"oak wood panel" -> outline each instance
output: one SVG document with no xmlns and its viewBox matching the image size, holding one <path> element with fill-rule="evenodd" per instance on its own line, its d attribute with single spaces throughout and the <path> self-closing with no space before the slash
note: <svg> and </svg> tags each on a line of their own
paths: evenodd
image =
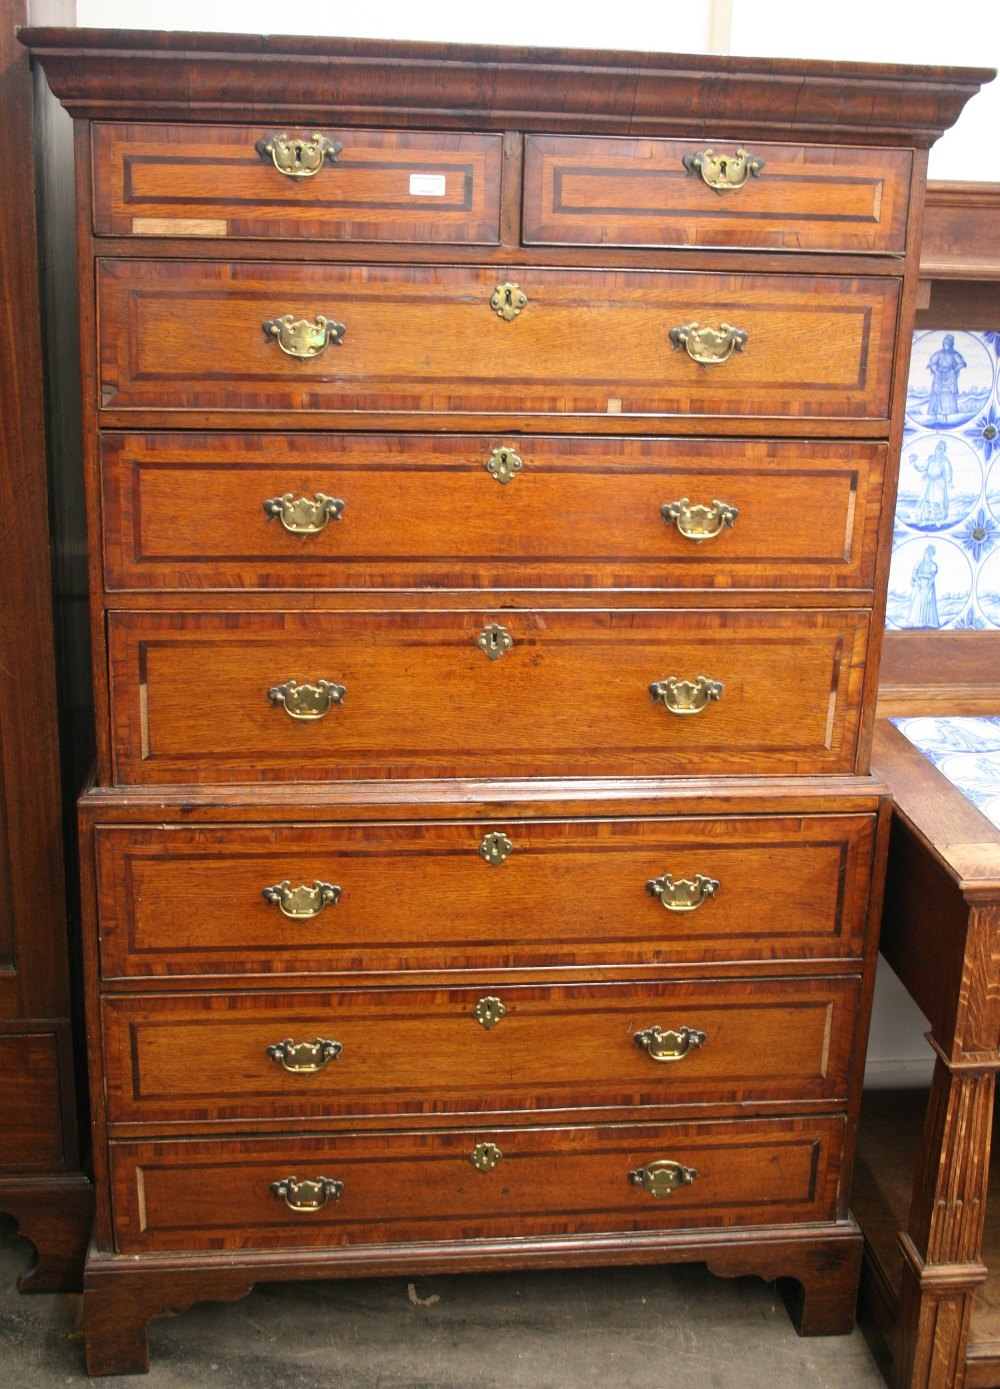
<svg viewBox="0 0 1000 1389">
<path fill-rule="evenodd" d="M 886 449 L 876 444 L 768 441 L 551 438 L 542 436 L 129 434 L 106 432 L 101 437 L 105 572 L 107 589 L 447 587 L 475 586 L 680 587 L 810 586 L 818 589 L 871 587 Z M 315 536 L 294 535 L 265 513 L 262 502 L 291 493 L 297 498 L 324 494 L 344 501 L 342 516 Z M 736 522 L 710 541 L 687 539 L 661 515 L 663 505 L 685 498 L 707 507 L 718 499 L 740 510 Z M 514 449 L 524 465 L 511 481 L 500 485 L 486 469 L 494 450 Z"/>
<path fill-rule="evenodd" d="M 394 1121 L 424 1113 L 521 1113 L 640 1105 L 645 1109 L 674 1104 L 842 1103 L 846 1100 L 858 978 L 837 977 L 494 987 L 488 977 L 477 987 L 202 994 L 105 996 L 102 1006 L 108 1121 L 190 1126 L 213 1120 L 252 1118 L 293 1128 L 316 1119 L 382 1115 Z M 267 1047 L 290 1038 L 297 1044 L 320 1038 L 342 1043 L 342 1053 L 315 1074 L 290 1074 L 268 1056 Z M 636 1032 L 650 1027 L 699 1029 L 708 1039 L 678 1061 L 656 1062 L 635 1041 Z M 491 1030 L 478 1022 L 473 1010 L 487 996 L 499 996 L 507 1012 Z"/>
<path fill-rule="evenodd" d="M 525 143 L 525 242 L 543 244 L 657 246 L 664 247 L 719 246 L 779 250 L 901 253 L 904 249 L 911 156 L 908 150 L 754 143 L 748 153 L 764 160 L 762 171 L 739 187 L 718 193 L 685 167 L 684 157 L 705 151 L 705 140 L 636 140 L 571 136 L 527 135 Z M 735 155 L 735 149 L 716 146 L 714 153 Z"/>
<path fill-rule="evenodd" d="M 123 1254 L 148 1249 L 275 1247 L 288 1245 L 341 1247 L 363 1243 L 439 1239 L 443 1231 L 457 1240 L 512 1233 L 520 1236 L 574 1232 L 749 1225 L 830 1218 L 836 1202 L 843 1120 L 821 1116 L 731 1124 L 635 1125 L 514 1130 L 503 1128 L 428 1134 L 416 1133 L 277 1140 L 229 1140 L 119 1144 L 112 1146 L 117 1247 Z M 271 1182 L 290 1176 L 327 1176 L 345 1183 L 340 1199 L 309 1215 L 294 1212 L 270 1192 Z M 628 1172 L 665 1157 L 696 1169 L 695 1181 L 660 1201 L 629 1181 Z M 479 1141 L 494 1141 L 504 1155 L 492 1172 L 478 1173 L 468 1159 Z"/>
<path fill-rule="evenodd" d="M 865 613 L 820 611 L 504 612 L 492 613 L 109 614 L 112 734 L 118 782 L 351 778 L 356 776 L 475 775 L 487 762 L 495 775 L 717 773 L 725 771 L 843 771 L 853 768 L 868 625 Z M 313 723 L 296 720 L 269 700 L 268 691 L 292 678 L 300 683 L 330 680 L 346 690 L 342 702 Z M 723 683 L 722 696 L 694 715 L 671 714 L 650 692 L 651 682 L 702 677 Z M 497 660 L 490 660 L 475 642 L 494 619 L 501 619 L 514 645 Z"/>
<path fill-rule="evenodd" d="M 24 1030 L 0 1033 L 0 1066 L 4 1081 L 0 1094 L 0 1174 L 7 1175 L 11 1169 L 20 1172 L 56 1172 L 66 1167 L 73 1153 L 68 1152 L 62 1107 L 65 1057 L 61 1056 L 56 1034 L 37 1025 Z"/>
<path fill-rule="evenodd" d="M 499 135 L 329 129 L 316 132 L 342 147 L 334 162 L 327 161 L 315 175 L 302 178 L 286 176 L 256 151 L 255 142 L 274 134 L 279 127 L 263 123 L 255 127 L 100 123 L 91 126 L 94 230 L 99 235 L 193 236 L 494 244 L 499 240 L 499 205 L 502 141 Z M 280 131 L 312 136 L 313 130 L 299 132 L 284 122 Z"/>
<path fill-rule="evenodd" d="M 238 263 L 99 259 L 97 268 L 100 403 L 104 409 L 227 412 L 408 412 L 417 417 L 506 413 L 557 416 L 564 428 L 574 416 L 667 416 L 823 418 L 880 421 L 888 417 L 899 282 L 893 279 L 522 268 Z M 308 360 L 292 358 L 262 332 L 263 323 L 287 313 L 310 318 L 322 315 L 347 325 L 343 340 Z M 747 347 L 707 369 L 670 343 L 670 329 L 694 321 L 717 324 L 723 320 L 750 333 Z M 529 299 L 517 320 L 506 322 L 490 307 L 490 298 L 501 280 L 517 282 Z"/>
<path fill-rule="evenodd" d="M 374 823 L 337 827 L 98 827 L 96 832 L 102 976 L 183 980 L 325 972 L 630 963 L 661 967 L 680 961 L 760 961 L 860 958 L 872 861 L 874 822 L 870 816 L 781 818 L 721 817 L 709 820 L 587 820 L 533 823 L 515 818 L 455 825 Z M 342 888 L 339 901 L 311 919 L 289 919 L 263 898 L 262 888 L 287 880 L 294 886 L 323 880 Z M 717 893 L 693 911 L 667 911 L 645 885 L 665 873 L 690 880 L 698 872 L 719 882 Z M 514 846 L 502 864 L 491 866 L 479 853 L 485 835 L 500 831 Z"/>
</svg>

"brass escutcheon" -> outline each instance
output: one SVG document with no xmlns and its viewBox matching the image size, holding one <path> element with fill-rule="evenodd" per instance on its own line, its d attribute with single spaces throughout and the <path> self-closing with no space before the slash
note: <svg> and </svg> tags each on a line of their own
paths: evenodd
<svg viewBox="0 0 1000 1389">
<path fill-rule="evenodd" d="M 707 1040 L 706 1034 L 699 1030 L 684 1026 L 676 1030 L 671 1029 L 665 1030 L 657 1026 L 633 1034 L 637 1046 L 645 1050 L 653 1061 L 667 1063 L 680 1061 L 692 1051 L 702 1046 Z"/>
<path fill-rule="evenodd" d="M 491 307 L 502 319 L 509 322 L 516 318 L 527 304 L 527 296 L 516 283 L 505 282 L 496 287 L 490 301 Z"/>
<path fill-rule="evenodd" d="M 311 886 L 302 885 L 293 889 L 290 880 L 285 879 L 280 883 L 262 888 L 262 895 L 267 902 L 277 906 L 283 915 L 292 919 L 309 919 L 318 916 L 326 906 L 336 904 L 341 896 L 341 886 L 315 880 Z"/>
<path fill-rule="evenodd" d="M 513 639 L 507 629 L 493 621 L 476 638 L 476 644 L 487 656 L 491 661 L 495 661 L 502 657 L 513 645 Z"/>
<path fill-rule="evenodd" d="M 666 909 L 677 912 L 696 910 L 704 901 L 715 896 L 721 886 L 719 881 L 701 874 L 695 874 L 694 880 L 682 879 L 674 881 L 671 874 L 667 874 L 646 883 L 647 892 L 652 896 L 657 897 Z"/>
<path fill-rule="evenodd" d="M 255 147 L 261 159 L 266 162 L 269 158 L 280 173 L 293 178 L 305 178 L 314 176 L 323 166 L 325 162 L 334 163 L 342 149 L 341 145 L 316 132 L 309 136 L 291 136 L 284 132 L 262 137 L 255 142 Z"/>
<path fill-rule="evenodd" d="M 317 1038 L 311 1042 L 295 1043 L 290 1037 L 280 1042 L 266 1047 L 267 1056 L 286 1071 L 293 1074 L 314 1074 L 324 1069 L 330 1061 L 335 1061 L 343 1051 L 343 1044 L 329 1039 Z"/>
<path fill-rule="evenodd" d="M 347 688 L 321 678 L 316 684 L 299 684 L 292 679 L 268 690 L 268 698 L 274 707 L 281 706 L 291 718 L 302 721 L 311 721 L 324 717 L 334 705 L 343 704 Z"/>
<path fill-rule="evenodd" d="M 683 346 L 692 360 L 703 365 L 716 365 L 726 362 L 734 351 L 742 351 L 749 337 L 748 332 L 723 322 L 718 329 L 706 326 L 702 327 L 696 320 L 688 324 L 675 327 L 669 331 L 669 337 L 675 349 Z"/>
<path fill-rule="evenodd" d="M 479 852 L 486 862 L 493 866 L 500 866 L 514 850 L 514 844 L 505 833 L 497 831 L 486 834 L 479 847 Z"/>
<path fill-rule="evenodd" d="M 672 1160 L 656 1160 L 641 1168 L 628 1172 L 630 1183 L 642 1187 L 657 1199 L 667 1197 L 682 1186 L 691 1184 L 698 1176 L 697 1171 Z"/>
<path fill-rule="evenodd" d="M 480 1142 L 475 1147 L 470 1155 L 470 1161 L 477 1170 L 484 1173 L 491 1171 L 502 1158 L 503 1154 L 497 1145 L 490 1142 Z"/>
<path fill-rule="evenodd" d="M 724 689 L 722 683 L 701 675 L 693 681 L 681 680 L 674 676 L 648 686 L 655 701 L 662 702 L 669 712 L 681 716 L 699 714 L 712 702 L 720 699 Z"/>
<path fill-rule="evenodd" d="M 319 314 L 315 320 L 295 319 L 290 312 L 279 317 L 267 320 L 261 325 L 267 340 L 275 339 L 284 353 L 299 359 L 309 359 L 318 355 L 331 343 L 340 346 L 347 326 Z"/>
<path fill-rule="evenodd" d="M 714 538 L 726 527 L 732 527 L 739 514 L 739 509 L 719 500 L 713 500 L 710 506 L 690 503 L 688 498 L 684 497 L 677 501 L 665 504 L 661 508 L 661 513 L 668 524 L 675 524 L 678 531 L 684 537 L 697 543 Z"/>
<path fill-rule="evenodd" d="M 343 1182 L 321 1176 L 313 1180 L 291 1176 L 271 1183 L 270 1191 L 277 1198 L 283 1198 L 290 1209 L 300 1212 L 315 1212 L 321 1210 L 330 1199 L 338 1200 L 344 1188 Z"/>
<path fill-rule="evenodd" d="M 515 451 L 507 446 L 502 446 L 493 450 L 485 465 L 487 470 L 499 484 L 505 485 L 511 481 L 523 467 L 523 461 Z"/>
<path fill-rule="evenodd" d="M 718 155 L 710 148 L 698 153 L 683 155 L 683 163 L 688 173 L 699 173 L 706 185 L 719 193 L 737 190 L 745 184 L 749 176 L 758 177 L 765 164 L 765 159 L 749 154 L 746 149 L 739 147 L 734 156 Z"/>
<path fill-rule="evenodd" d="M 344 501 L 317 492 L 312 500 L 305 497 L 295 500 L 291 491 L 279 497 L 263 500 L 263 510 L 269 519 L 279 519 L 283 527 L 290 533 L 303 536 L 316 534 L 324 530 L 331 520 L 340 521 L 345 505 Z"/>
<path fill-rule="evenodd" d="M 493 996 L 485 996 L 478 1001 L 473 1010 L 472 1014 L 476 1021 L 487 1030 L 493 1030 L 508 1012 L 499 997 Z"/>
</svg>

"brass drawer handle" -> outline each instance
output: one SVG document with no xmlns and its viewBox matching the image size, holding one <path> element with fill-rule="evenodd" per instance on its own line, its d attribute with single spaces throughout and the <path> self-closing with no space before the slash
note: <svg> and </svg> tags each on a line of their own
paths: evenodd
<svg viewBox="0 0 1000 1389">
<path fill-rule="evenodd" d="M 690 503 L 688 498 L 684 497 L 674 502 L 664 504 L 661 508 L 661 513 L 668 524 L 675 524 L 678 531 L 682 536 L 697 543 L 714 538 L 726 527 L 732 528 L 739 514 L 739 509 L 719 500 L 713 500 L 710 506 Z"/>
<path fill-rule="evenodd" d="M 262 328 L 267 340 L 275 339 L 283 352 L 298 359 L 308 359 L 319 355 L 331 343 L 340 346 L 347 326 L 318 314 L 315 320 L 295 319 L 290 312 L 281 316 L 264 321 Z"/>
<path fill-rule="evenodd" d="M 502 446 L 493 450 L 485 465 L 486 469 L 500 485 L 507 485 L 520 472 L 523 466 L 523 461 L 513 449 L 507 446 Z"/>
<path fill-rule="evenodd" d="M 666 909 L 679 912 L 695 910 L 702 905 L 704 901 L 715 896 L 721 886 L 719 881 L 701 874 L 695 874 L 694 880 L 682 879 L 674 881 L 671 874 L 667 874 L 646 883 L 646 888 L 650 895 L 658 898 Z"/>
<path fill-rule="evenodd" d="M 491 622 L 483 630 L 475 639 L 477 646 L 486 654 L 490 661 L 496 661 L 512 648 L 514 642 L 508 630 L 497 622 Z"/>
<path fill-rule="evenodd" d="M 494 1029 L 506 1014 L 507 1009 L 498 996 L 485 996 L 477 1002 L 471 1014 L 481 1026 L 488 1030 Z"/>
<path fill-rule="evenodd" d="M 293 678 L 281 684 L 268 689 L 268 698 L 274 707 L 281 706 L 291 718 L 302 721 L 312 721 L 324 717 L 334 705 L 343 704 L 347 687 L 322 679 L 313 684 L 299 684 Z"/>
<path fill-rule="evenodd" d="M 469 1159 L 473 1166 L 479 1171 L 485 1173 L 491 1171 L 504 1156 L 498 1146 L 489 1142 L 480 1142 L 474 1148 Z"/>
<path fill-rule="evenodd" d="M 748 332 L 723 322 L 717 330 L 707 326 L 703 327 L 696 321 L 670 329 L 669 336 L 674 348 L 684 347 L 692 360 L 703 365 L 723 364 L 736 351 L 742 351 L 749 336 Z"/>
<path fill-rule="evenodd" d="M 265 1051 L 271 1061 L 280 1066 L 286 1071 L 293 1074 L 314 1074 L 324 1069 L 331 1061 L 335 1061 L 343 1051 L 343 1044 L 337 1041 L 317 1037 L 313 1042 L 294 1043 L 290 1037 L 281 1042 L 268 1046 Z"/>
<path fill-rule="evenodd" d="M 277 1198 L 283 1198 L 289 1208 L 298 1212 L 315 1212 L 321 1210 L 330 1199 L 339 1200 L 344 1188 L 343 1182 L 321 1176 L 313 1180 L 291 1176 L 271 1183 L 270 1191 Z"/>
<path fill-rule="evenodd" d="M 345 505 L 344 501 L 317 492 L 312 500 L 304 497 L 295 500 L 291 491 L 279 497 L 263 500 L 263 509 L 268 519 L 279 519 L 283 527 L 293 535 L 313 535 L 323 531 L 331 520 L 340 521 Z"/>
<path fill-rule="evenodd" d="M 720 194 L 742 188 L 749 176 L 758 177 L 765 164 L 765 159 L 750 154 L 741 146 L 733 156 L 715 154 L 711 148 L 698 153 L 683 155 L 683 164 L 689 174 L 699 174 L 707 186 Z"/>
<path fill-rule="evenodd" d="M 671 1029 L 665 1030 L 656 1025 L 633 1035 L 636 1045 L 645 1050 L 651 1059 L 657 1062 L 671 1063 L 682 1060 L 692 1051 L 701 1047 L 707 1040 L 706 1034 L 699 1030 L 684 1026 L 676 1030 Z"/>
<path fill-rule="evenodd" d="M 723 684 L 701 674 L 693 681 L 681 680 L 672 675 L 665 680 L 652 683 L 649 688 L 654 700 L 662 702 L 668 711 L 679 716 L 693 715 L 702 712 L 712 702 L 720 699 L 724 689 Z"/>
<path fill-rule="evenodd" d="M 312 886 L 302 885 L 293 889 L 290 880 L 285 879 L 280 883 L 262 888 L 262 895 L 267 902 L 277 906 L 283 915 L 292 919 L 310 919 L 318 916 L 326 906 L 337 904 L 341 894 L 340 886 L 314 880 Z"/>
<path fill-rule="evenodd" d="M 642 1187 L 657 1199 L 669 1196 L 680 1187 L 693 1183 L 698 1175 L 697 1171 L 672 1160 L 655 1160 L 641 1168 L 628 1172 L 629 1181 L 634 1185 Z"/>
<path fill-rule="evenodd" d="M 254 145 L 262 161 L 271 160 L 279 173 L 297 179 L 312 177 L 328 162 L 334 163 L 342 149 L 341 145 L 316 132 L 309 136 L 291 136 L 283 132 L 261 137 Z"/>
<path fill-rule="evenodd" d="M 514 850 L 514 846 L 511 840 L 504 832 L 497 831 L 485 834 L 478 851 L 485 861 L 492 866 L 500 866 Z"/>
<path fill-rule="evenodd" d="M 494 311 L 505 321 L 513 321 L 527 304 L 527 296 L 516 283 L 505 282 L 497 286 L 491 297 L 490 304 Z"/>
</svg>

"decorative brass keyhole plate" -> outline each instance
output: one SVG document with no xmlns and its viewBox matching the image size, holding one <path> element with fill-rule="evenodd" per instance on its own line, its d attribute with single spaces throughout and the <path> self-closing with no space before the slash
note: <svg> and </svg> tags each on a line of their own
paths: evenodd
<svg viewBox="0 0 1000 1389">
<path fill-rule="evenodd" d="M 498 1146 L 490 1142 L 480 1142 L 475 1147 L 470 1156 L 470 1161 L 477 1170 L 484 1173 L 491 1171 L 499 1162 L 503 1155 Z"/>
<path fill-rule="evenodd" d="M 675 349 L 683 346 L 691 359 L 702 365 L 717 365 L 726 362 L 735 350 L 741 352 L 749 337 L 749 332 L 726 323 L 721 323 L 718 329 L 700 325 L 696 320 L 688 324 L 675 327 L 670 330 L 669 337 Z"/>
<path fill-rule="evenodd" d="M 509 632 L 502 625 L 492 622 L 476 638 L 476 644 L 487 656 L 492 661 L 496 661 L 512 648 L 514 642 Z"/>
<path fill-rule="evenodd" d="M 473 1010 L 473 1016 L 479 1024 L 487 1030 L 494 1029 L 506 1014 L 507 1010 L 498 996 L 485 996 L 478 1001 Z"/>
<path fill-rule="evenodd" d="M 742 188 L 749 176 L 758 177 L 765 164 L 765 159 L 749 154 L 746 149 L 739 147 L 734 155 L 716 155 L 711 148 L 699 153 L 683 155 L 683 163 L 688 173 L 700 175 L 707 186 L 720 194 Z"/>
<path fill-rule="evenodd" d="M 672 1160 L 656 1160 L 641 1168 L 629 1172 L 629 1181 L 634 1185 L 641 1186 L 653 1196 L 659 1199 L 669 1196 L 680 1187 L 693 1183 L 698 1175 L 697 1171 Z"/>
<path fill-rule="evenodd" d="M 292 889 L 291 881 L 286 879 L 274 885 L 262 888 L 262 895 L 267 902 L 277 906 L 283 915 L 292 919 L 310 919 L 319 915 L 327 905 L 336 905 L 341 895 L 341 886 L 315 880 L 311 886 L 303 885 Z"/>
<path fill-rule="evenodd" d="M 271 160 L 280 173 L 293 178 L 306 178 L 314 176 L 323 166 L 325 162 L 334 163 L 343 146 L 317 132 L 309 136 L 291 136 L 283 132 L 261 137 L 254 145 L 262 161 Z"/>
<path fill-rule="evenodd" d="M 502 446 L 493 450 L 485 466 L 487 470 L 499 484 L 506 485 L 520 472 L 523 466 L 523 461 L 515 451 L 507 446 Z"/>
<path fill-rule="evenodd" d="M 514 845 L 508 836 L 502 831 L 486 833 L 479 847 L 479 852 L 486 862 L 493 866 L 500 866 L 514 850 Z"/>
<path fill-rule="evenodd" d="M 501 318 L 508 322 L 514 320 L 528 303 L 527 296 L 516 283 L 505 282 L 496 287 L 490 301 L 491 307 Z"/>
</svg>

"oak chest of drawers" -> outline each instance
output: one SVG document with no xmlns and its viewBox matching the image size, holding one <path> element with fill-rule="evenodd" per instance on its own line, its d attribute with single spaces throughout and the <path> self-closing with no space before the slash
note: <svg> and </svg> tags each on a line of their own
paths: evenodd
<svg viewBox="0 0 1000 1389">
<path fill-rule="evenodd" d="M 874 953 L 887 802 L 866 771 L 926 150 L 984 74 L 363 43 L 33 31 L 27 38 L 78 124 L 81 268 L 99 764 L 81 804 L 100 1213 L 85 1289 L 91 1371 L 143 1369 L 148 1316 L 205 1297 L 236 1297 L 257 1279 L 600 1262 L 707 1260 L 716 1270 L 797 1279 L 803 1331 L 847 1329 L 861 1249 L 847 1203 Z"/>
</svg>

